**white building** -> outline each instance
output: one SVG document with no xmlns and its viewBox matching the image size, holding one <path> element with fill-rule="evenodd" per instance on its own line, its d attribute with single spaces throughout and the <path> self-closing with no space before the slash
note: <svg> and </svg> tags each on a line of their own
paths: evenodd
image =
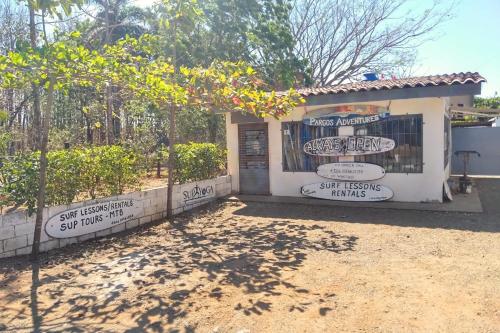
<svg viewBox="0 0 500 333">
<path fill-rule="evenodd" d="M 443 198 L 443 185 L 450 175 L 451 134 L 448 111 L 451 97 L 480 94 L 481 84 L 485 79 L 477 73 L 464 73 L 391 80 L 365 81 L 328 87 L 300 89 L 300 93 L 307 102 L 280 120 L 269 118 L 261 119 L 248 115 L 234 112 L 226 114 L 227 145 L 228 151 L 228 171 L 232 178 L 234 192 L 245 194 L 259 194 L 279 196 L 316 196 L 319 188 L 334 186 L 355 190 L 326 193 L 328 199 L 365 201 L 357 188 L 374 189 L 373 184 L 388 188 L 394 194 L 383 199 L 412 202 L 441 202 Z M 385 172 L 382 178 L 358 181 L 358 176 L 352 178 L 351 184 L 332 179 L 321 177 L 316 173 L 319 165 L 344 162 L 348 172 L 360 172 L 361 163 L 371 163 L 382 167 Z M 380 140 L 394 141 L 394 148 L 383 153 L 384 148 L 379 147 Z M 335 126 L 340 115 L 342 124 L 346 125 L 345 119 L 353 118 L 355 126 Z M 310 118 L 331 121 L 317 122 L 312 127 Z M 375 139 L 371 149 L 367 136 Z M 314 191 L 302 190 L 303 186 L 313 187 Z M 364 141 L 368 146 L 362 147 Z"/>
</svg>

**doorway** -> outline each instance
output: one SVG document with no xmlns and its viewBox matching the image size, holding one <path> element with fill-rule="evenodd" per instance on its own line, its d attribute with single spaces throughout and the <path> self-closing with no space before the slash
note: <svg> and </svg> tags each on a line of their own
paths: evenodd
<svg viewBox="0 0 500 333">
<path fill-rule="evenodd" d="M 254 123 L 252 124 L 242 124 L 238 125 L 239 147 L 239 181 L 241 194 L 253 194 L 266 195 L 270 193 L 269 184 L 269 161 L 268 138 L 268 123 Z"/>
</svg>

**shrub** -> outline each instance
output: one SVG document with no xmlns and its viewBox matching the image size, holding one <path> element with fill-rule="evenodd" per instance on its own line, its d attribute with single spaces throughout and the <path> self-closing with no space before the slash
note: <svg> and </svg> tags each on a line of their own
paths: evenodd
<svg viewBox="0 0 500 333">
<path fill-rule="evenodd" d="M 218 176 L 224 169 L 226 157 L 226 151 L 215 144 L 209 143 L 195 143 L 191 142 L 187 144 L 179 144 L 175 145 L 175 160 L 174 181 L 181 183 L 212 178 Z"/>
<path fill-rule="evenodd" d="M 104 146 L 84 149 L 74 149 L 49 152 L 47 156 L 48 161 L 47 176 L 47 194 L 46 201 L 47 205 L 70 204 L 79 193 L 87 193 L 93 199 L 99 196 L 122 194 L 125 188 L 138 184 L 137 156 L 131 151 L 119 146 Z M 30 214 L 34 213 L 36 206 L 36 199 L 38 188 L 39 162 L 39 153 L 27 153 L 17 155 L 3 161 L 4 166 L 0 168 L 0 206 L 11 205 L 26 205 Z"/>
<path fill-rule="evenodd" d="M 47 204 L 51 205 L 70 204 L 82 190 L 81 181 L 81 176 L 83 161 L 84 151 L 77 149 L 73 149 L 71 150 L 62 150 L 49 152 L 47 158 L 48 162 L 47 175 Z"/>
<path fill-rule="evenodd" d="M 38 190 L 39 160 L 39 153 L 31 153 L 27 154 L 19 154 L 3 161 L 3 165 L 0 169 L 0 206 L 13 205 L 19 206 L 26 205 L 30 215 L 36 210 L 36 198 Z"/>
<path fill-rule="evenodd" d="M 98 156 L 99 160 L 99 167 L 98 174 L 102 183 L 102 195 L 111 195 L 122 194 L 126 187 L 136 185 L 138 182 L 138 177 L 139 171 L 137 155 L 131 151 L 119 146 L 105 146 L 96 148 L 96 152 L 94 155 Z"/>
</svg>

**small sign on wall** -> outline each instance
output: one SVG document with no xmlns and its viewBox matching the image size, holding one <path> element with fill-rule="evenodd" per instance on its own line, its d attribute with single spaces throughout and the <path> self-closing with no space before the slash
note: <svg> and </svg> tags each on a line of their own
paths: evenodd
<svg viewBox="0 0 500 333">
<path fill-rule="evenodd" d="M 322 177 L 331 179 L 349 181 L 364 181 L 380 179 L 385 176 L 385 169 L 375 164 L 354 162 L 340 162 L 338 163 L 333 163 L 320 165 L 317 170 L 317 174 Z"/>
<path fill-rule="evenodd" d="M 182 186 L 182 199 L 184 206 L 197 203 L 204 200 L 215 197 L 215 182 L 212 184 L 199 184 L 197 183 L 189 184 L 189 186 Z"/>
<path fill-rule="evenodd" d="M 303 124 L 311 126 L 332 127 L 349 126 L 362 125 L 376 122 L 389 117 L 389 112 L 387 108 L 374 105 L 344 105 L 322 109 L 312 111 L 306 114 L 303 119 Z"/>
<path fill-rule="evenodd" d="M 378 184 L 359 182 L 328 181 L 330 182 L 324 182 L 305 185 L 301 188 L 301 194 L 312 197 L 317 198 L 330 200 L 351 201 L 383 201 L 392 198 L 393 194 L 392 190 L 385 186 Z"/>
<path fill-rule="evenodd" d="M 383 114 L 369 115 L 364 116 L 364 115 L 351 114 L 344 116 L 336 116 L 314 117 L 304 117 L 303 122 L 306 125 L 312 126 L 329 127 L 354 126 L 359 125 L 363 125 L 379 121 L 385 119 L 389 117 L 388 112 Z"/>
<path fill-rule="evenodd" d="M 381 153 L 393 150 L 395 147 L 395 142 L 394 140 L 382 137 L 364 136 L 337 136 L 333 137 L 325 137 L 312 140 L 305 143 L 303 149 L 306 154 L 318 156 L 348 156 L 365 155 Z"/>
<path fill-rule="evenodd" d="M 49 219 L 45 225 L 45 230 L 48 235 L 55 238 L 62 238 L 75 237 L 103 230 L 123 223 L 134 219 L 140 217 L 143 212 L 142 207 L 139 201 L 131 199 L 125 200 L 117 200 L 104 202 L 64 211 L 53 216 Z"/>
</svg>

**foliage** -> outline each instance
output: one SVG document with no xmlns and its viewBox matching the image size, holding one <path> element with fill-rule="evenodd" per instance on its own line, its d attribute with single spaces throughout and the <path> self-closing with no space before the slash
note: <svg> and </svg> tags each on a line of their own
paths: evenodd
<svg viewBox="0 0 500 333">
<path fill-rule="evenodd" d="M 121 195 L 126 188 L 137 185 L 139 172 L 137 161 L 137 155 L 132 151 L 119 146 L 102 146 L 89 148 L 53 151 L 48 153 L 47 188 L 47 205 L 53 205 L 68 204 L 74 201 L 79 194 L 86 193 L 93 199 L 98 196 Z M 4 160 L 4 164 L 0 171 L 0 199 L 0 206 L 13 205 L 25 205 L 31 215 L 35 211 L 37 190 L 38 192 L 39 153 L 24 153 Z"/>
<path fill-rule="evenodd" d="M 93 154 L 98 157 L 99 165 L 97 176 L 101 179 L 102 189 L 101 193 L 104 195 L 113 195 L 122 194 L 126 187 L 129 187 L 137 184 L 139 171 L 137 167 L 137 157 L 134 153 L 119 146 L 104 146 L 94 148 Z"/>
<path fill-rule="evenodd" d="M 475 97 L 474 100 L 474 107 L 477 108 L 482 108 L 499 109 L 500 107 L 500 97 L 483 98 L 479 97 Z"/>
<path fill-rule="evenodd" d="M 8 150 L 10 140 L 11 142 L 12 137 L 11 133 L 5 132 L 0 132 L 0 158 L 2 158 L 4 156 L 8 155 Z"/>
<path fill-rule="evenodd" d="M 219 175 L 224 168 L 226 159 L 226 151 L 214 144 L 208 143 L 194 143 L 193 142 L 186 144 L 179 144 L 175 145 L 175 162 L 174 181 L 181 183 L 185 183 L 191 181 L 213 178 Z"/>
<path fill-rule="evenodd" d="M 70 204 L 75 198 L 81 190 L 81 176 L 83 163 L 83 152 L 77 148 L 73 150 L 66 150 L 52 151 L 48 153 L 47 192 L 47 203 L 55 205 L 66 204 Z"/>
<path fill-rule="evenodd" d="M 169 24 L 178 12 L 182 12 L 182 18 L 178 21 L 176 50 L 180 65 L 191 67 L 200 66 L 208 67 L 213 61 L 229 61 L 234 62 L 243 61 L 255 67 L 262 75 L 262 79 L 276 89 L 286 89 L 292 86 L 303 83 L 300 79 L 297 83 L 297 74 L 304 73 L 304 63 L 294 55 L 293 50 L 295 43 L 291 31 L 289 19 L 291 8 L 290 1 L 276 0 L 226 0 L 184 1 L 179 9 L 175 8 L 176 0 L 167 0 L 157 4 L 153 9 L 155 14 L 150 19 L 152 32 L 165 37 L 163 48 L 166 56 L 172 56 L 173 48 L 172 37 L 169 30 Z"/>
<path fill-rule="evenodd" d="M 3 165 L 0 169 L 0 206 L 16 205 L 14 206 L 26 205 L 29 215 L 34 214 L 36 207 L 36 196 L 38 192 L 39 158 L 39 153 L 31 153 L 29 154 L 19 154 L 9 159 L 3 159 Z"/>
</svg>

